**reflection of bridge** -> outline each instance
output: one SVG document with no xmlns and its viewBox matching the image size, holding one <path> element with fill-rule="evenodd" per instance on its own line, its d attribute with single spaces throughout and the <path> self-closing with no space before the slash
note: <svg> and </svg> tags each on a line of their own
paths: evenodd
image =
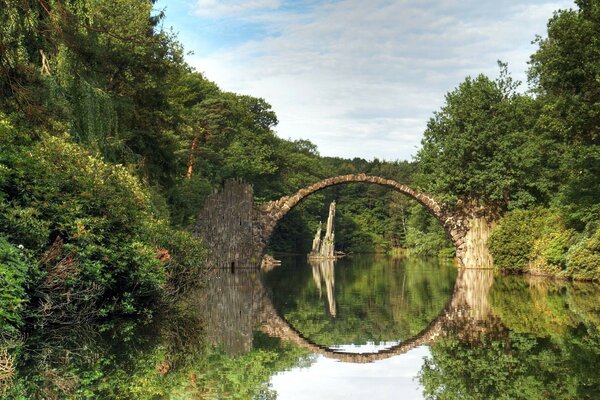
<svg viewBox="0 0 600 400">
<path fill-rule="evenodd" d="M 292 326 L 276 311 L 259 279 L 249 270 L 234 274 L 224 270 L 216 271 L 208 287 L 209 295 L 203 299 L 208 310 L 207 331 L 213 342 L 223 344 L 227 350 L 236 353 L 250 350 L 251 346 L 252 331 L 257 328 L 270 335 L 295 344 L 314 353 L 345 362 L 366 363 L 384 359 L 407 352 L 415 347 L 430 344 L 450 331 L 455 331 L 470 338 L 476 338 L 482 329 L 487 329 L 487 323 L 491 315 L 487 297 L 493 279 L 492 270 L 460 269 L 451 299 L 437 317 L 419 333 L 397 345 L 375 353 L 354 353 L 337 351 L 311 342 Z"/>
<path fill-rule="evenodd" d="M 384 359 L 397 355 L 403 354 L 419 346 L 431 344 L 444 335 L 449 331 L 461 331 L 470 337 L 477 334 L 490 316 L 490 307 L 487 299 L 488 293 L 493 281 L 492 270 L 461 269 L 457 277 L 452 297 L 437 317 L 426 327 L 414 336 L 394 346 L 384 350 L 372 353 L 354 353 L 337 351 L 314 343 L 306 338 L 279 315 L 270 301 L 265 296 L 262 308 L 261 325 L 261 330 L 268 334 L 291 342 L 314 353 L 345 362 L 366 363 Z"/>
<path fill-rule="evenodd" d="M 234 270 L 240 268 L 257 268 L 262 255 L 278 222 L 293 208 L 305 198 L 316 192 L 332 186 L 351 183 L 366 183 L 382 185 L 404 194 L 420 203 L 439 221 L 456 247 L 458 260 L 461 265 L 488 265 L 490 261 L 486 248 L 486 242 L 489 226 L 481 216 L 462 210 L 451 209 L 435 200 L 432 196 L 415 190 L 408 186 L 389 179 L 361 174 L 353 174 L 329 178 L 299 190 L 295 194 L 257 206 L 254 205 L 252 186 L 240 182 L 230 181 L 226 183 L 222 191 L 214 194 L 208 198 L 198 219 L 196 234 L 201 237 L 208 248 L 209 255 L 208 260 L 216 267 Z"/>
</svg>

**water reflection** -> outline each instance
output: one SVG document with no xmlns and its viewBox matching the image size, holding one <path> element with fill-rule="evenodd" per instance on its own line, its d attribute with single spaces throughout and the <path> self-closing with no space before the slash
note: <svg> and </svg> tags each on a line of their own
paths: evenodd
<svg viewBox="0 0 600 400">
<path fill-rule="evenodd" d="M 328 304 L 329 312 L 332 317 L 336 316 L 335 286 L 335 264 L 333 259 L 309 259 L 308 261 L 311 267 L 312 271 L 313 280 L 318 289 L 319 297 L 321 299 L 322 289 L 321 285 L 323 281 L 325 284 Z"/>
<path fill-rule="evenodd" d="M 211 272 L 205 287 L 194 296 L 197 306 L 201 313 L 207 340 L 212 344 L 222 346 L 228 354 L 241 354 L 250 351 L 252 347 L 253 332 L 259 319 L 263 304 L 264 290 L 258 279 L 257 270 L 240 270 L 233 273 L 228 270 L 216 270 Z"/>
<path fill-rule="evenodd" d="M 431 261 L 358 258 L 339 261 L 334 267 L 309 265 L 303 260 L 289 260 L 262 279 L 256 271 L 215 271 L 205 288 L 160 318 L 142 324 L 126 321 L 108 326 L 38 332 L 10 346 L 16 368 L 9 385 L 0 396 L 9 399 L 55 399 L 120 398 L 143 399 L 170 398 L 269 399 L 278 398 L 346 398 L 351 394 L 364 393 L 373 399 L 394 398 L 495 399 L 600 399 L 600 378 L 596 372 L 600 361 L 600 290 L 598 285 L 513 276 L 496 276 L 489 270 L 455 270 L 453 266 Z M 327 291 L 328 281 L 331 295 L 319 297 L 319 289 Z"/>
<path fill-rule="evenodd" d="M 440 308 L 436 315 L 418 330 L 408 337 L 404 336 L 405 330 L 394 331 L 395 323 L 394 316 L 403 322 L 414 315 L 402 315 L 403 312 L 377 316 L 377 320 L 369 322 L 369 312 L 364 313 L 361 323 L 389 324 L 392 329 L 386 333 L 388 341 L 375 343 L 368 330 L 362 332 L 366 336 L 354 337 L 354 341 L 347 343 L 339 342 L 318 343 L 305 332 L 310 332 L 315 319 L 307 318 L 299 324 L 294 312 L 282 312 L 282 317 L 265 298 L 271 316 L 263 322 L 263 329 L 270 333 L 292 342 L 316 354 L 346 362 L 365 363 L 381 360 L 407 352 L 417 347 L 430 344 L 448 332 L 460 332 L 461 337 L 474 339 L 494 328 L 493 320 L 490 316 L 491 310 L 487 295 L 493 283 L 493 271 L 488 269 L 462 269 L 458 273 L 451 296 L 445 296 L 447 287 L 443 285 L 439 288 L 442 294 L 431 298 L 446 299 L 445 303 L 438 301 Z M 408 299 L 407 278 L 410 282 L 411 268 L 406 269 L 407 265 L 384 263 L 384 266 L 402 272 L 401 276 L 402 284 L 396 286 L 400 292 L 391 292 L 393 285 L 385 285 L 385 296 L 396 300 L 393 304 L 402 310 L 414 308 Z M 320 261 L 319 263 L 309 262 L 312 272 L 313 281 L 320 292 L 322 280 L 333 282 L 334 269 L 333 262 Z M 328 302 L 331 315 L 335 316 L 331 309 L 335 302 L 332 283 L 328 289 Z M 275 303 L 283 303 L 285 311 L 285 301 L 274 296 Z M 284 290 L 284 285 L 274 287 L 273 291 Z M 358 310 L 353 310 L 355 315 L 364 309 L 360 304 Z M 298 308 L 302 306 L 299 300 L 294 307 Z M 443 270 L 444 266 L 438 266 L 439 272 Z M 332 340 L 340 340 L 336 336 Z"/>
<path fill-rule="evenodd" d="M 599 303 L 600 291 L 598 285 L 566 282 L 533 277 L 499 276 L 491 289 L 488 298 L 489 309 L 488 320 L 495 329 L 479 332 L 475 341 L 473 334 L 465 337 L 458 332 L 449 331 L 445 337 L 430 346 L 431 356 L 427 358 L 419 374 L 419 378 L 425 394 L 433 398 L 458 399 L 494 399 L 499 398 L 522 399 L 600 399 L 600 377 L 597 372 L 600 359 Z"/>
<path fill-rule="evenodd" d="M 382 257 L 363 256 L 337 260 L 334 272 L 332 263 L 319 266 L 306 263 L 305 259 L 283 259 L 283 265 L 265 276 L 265 283 L 269 290 L 274 307 L 286 323 L 308 342 L 325 349 L 348 345 L 360 346 L 402 342 L 414 336 L 427 327 L 438 315 L 452 296 L 456 271 L 452 265 L 420 260 L 401 260 Z M 321 276 L 330 276 L 331 290 L 327 300 L 322 298 L 323 285 Z M 335 303 L 335 319 L 330 309 Z"/>
</svg>

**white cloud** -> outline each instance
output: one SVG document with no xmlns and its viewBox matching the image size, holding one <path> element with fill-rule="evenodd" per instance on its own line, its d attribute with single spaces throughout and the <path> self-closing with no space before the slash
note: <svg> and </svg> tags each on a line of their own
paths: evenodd
<svg viewBox="0 0 600 400">
<path fill-rule="evenodd" d="M 279 8 L 281 4 L 281 0 L 197 0 L 197 5 L 195 11 L 196 15 L 204 17 L 227 17 L 244 15 L 244 13 L 269 10 L 273 10 Z"/>
<path fill-rule="evenodd" d="M 436 1 L 342 0 L 337 2 L 315 6 L 303 12 L 264 12 L 247 17 L 259 21 L 273 35 L 247 41 L 234 47 L 192 58 L 190 62 L 224 89 L 262 97 L 272 104 L 280 120 L 278 131 L 281 137 L 307 138 L 316 143 L 323 155 L 394 159 L 407 159 L 415 153 L 428 118 L 442 105 L 445 93 L 455 87 L 468 75 L 483 73 L 493 76 L 497 75 L 496 59 L 507 61 L 515 78 L 525 80 L 526 63 L 534 48 L 531 43 L 536 34 L 544 34 L 546 23 L 556 8 L 569 8 L 573 1 L 561 0 L 552 3 L 541 0 L 528 3 L 514 0 L 490 1 L 464 1 L 446 0 Z M 245 3 L 251 9 L 277 7 L 276 1 L 258 0 Z M 242 3 L 220 3 L 222 14 Z"/>
</svg>

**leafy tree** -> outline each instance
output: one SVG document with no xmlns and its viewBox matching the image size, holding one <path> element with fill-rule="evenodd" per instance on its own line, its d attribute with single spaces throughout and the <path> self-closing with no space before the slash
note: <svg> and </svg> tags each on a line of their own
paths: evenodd
<svg viewBox="0 0 600 400">
<path fill-rule="evenodd" d="M 596 2 L 585 0 L 574 1 L 579 8 L 575 10 L 560 10 L 548 21 L 548 38 L 536 38 L 539 48 L 531 57 L 530 79 L 534 90 L 542 106 L 537 131 L 558 143 L 560 176 L 563 184 L 558 197 L 571 223 L 579 230 L 592 221 L 597 221 L 600 211 L 600 182 L 597 178 L 600 174 L 600 127 L 597 122 L 600 118 L 600 44 L 596 39 L 600 32 L 600 8 Z"/>
<path fill-rule="evenodd" d="M 116 313 L 136 313 L 160 297 L 168 278 L 175 280 L 179 274 L 198 270 L 198 257 L 202 254 L 198 244 L 189 234 L 170 232 L 167 224 L 154 215 L 150 197 L 137 178 L 123 167 L 109 164 L 95 157 L 81 147 L 65 138 L 48 136 L 40 132 L 41 138 L 32 144 L 30 135 L 20 133 L 8 123 L 3 123 L 0 140 L 4 151 L 0 153 L 0 169 L 4 171 L 0 189 L 0 228 L 11 242 L 25 247 L 36 260 L 29 269 L 27 287 L 35 308 L 35 314 L 49 321 L 68 323 L 76 316 L 86 319 Z M 195 254 L 190 256 L 180 250 L 183 243 Z M 160 237 L 157 232 L 169 232 Z"/>
<path fill-rule="evenodd" d="M 517 84 L 508 76 L 505 65 L 501 64 L 502 68 L 500 77 L 494 81 L 482 75 L 473 78 L 469 77 L 454 90 L 446 95 L 446 103 L 428 123 L 422 142 L 422 147 L 416 157 L 420 172 L 418 183 L 422 188 L 437 195 L 444 201 L 456 201 L 460 199 L 498 209 L 528 205 L 547 196 L 548 182 L 538 179 L 540 166 L 543 162 L 538 153 L 538 142 L 528 133 L 534 121 L 532 117 L 533 99 L 514 92 Z"/>
</svg>

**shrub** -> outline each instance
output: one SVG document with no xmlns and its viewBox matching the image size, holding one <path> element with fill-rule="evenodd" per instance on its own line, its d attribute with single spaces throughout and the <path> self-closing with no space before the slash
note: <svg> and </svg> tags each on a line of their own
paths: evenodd
<svg viewBox="0 0 600 400">
<path fill-rule="evenodd" d="M 202 277 L 202 268 L 204 264 L 205 252 L 201 242 L 198 238 L 193 237 L 191 233 L 174 228 L 170 226 L 163 221 L 155 221 L 147 225 L 148 236 L 147 237 L 148 242 L 153 243 L 158 250 L 161 260 L 165 263 L 166 279 L 166 291 L 167 301 L 176 300 L 190 289 L 200 284 Z"/>
<path fill-rule="evenodd" d="M 9 243 L 4 237 L 0 236 L 0 336 L 6 333 L 11 333 L 18 329 L 23 323 L 23 312 L 24 306 L 27 301 L 27 296 L 25 290 L 25 286 L 28 269 L 28 263 L 23 253 L 18 249 Z"/>
<path fill-rule="evenodd" d="M 600 228 L 597 228 L 593 234 L 589 237 L 584 238 L 571 248 L 567 254 L 566 260 L 568 274 L 577 279 L 596 280 L 600 280 Z"/>
<path fill-rule="evenodd" d="M 506 215 L 498 225 L 493 230 L 490 236 L 489 243 L 489 248 L 494 260 L 494 265 L 500 269 L 519 270 L 525 270 L 531 258 L 531 254 L 534 244 L 536 231 L 539 230 L 539 210 L 514 210 Z"/>
<path fill-rule="evenodd" d="M 529 265 L 531 269 L 540 271 L 548 274 L 560 276 L 568 276 L 566 269 L 566 254 L 570 247 L 575 241 L 577 234 L 573 229 L 567 228 L 565 220 L 562 214 L 559 210 L 551 209 L 543 212 L 539 221 L 539 230 L 536 232 L 534 246 L 531 253 L 531 261 Z"/>
<path fill-rule="evenodd" d="M 539 208 L 531 210 L 516 210 L 507 214 L 498 226 L 494 230 L 490 238 L 490 249 L 494 258 L 495 265 L 501 269 L 536 270 L 556 275 L 578 279 L 600 279 L 600 235 L 597 229 L 586 235 L 578 233 L 574 230 L 567 227 L 567 223 L 560 210 Z"/>
<path fill-rule="evenodd" d="M 26 137 L 3 120 L 0 128 L 0 230 L 11 242 L 23 244 L 40 260 L 40 273 L 35 282 L 29 282 L 32 302 L 38 305 L 38 311 L 44 309 L 52 312 L 36 313 L 41 317 L 63 323 L 74 318 L 114 314 L 128 314 L 141 311 L 161 294 L 167 279 L 166 262 L 159 257 L 160 242 L 152 240 L 153 232 L 150 227 L 166 223 L 155 216 L 148 192 L 126 168 L 104 162 L 65 137 L 44 136 L 36 142 L 27 142 Z M 159 239 L 177 242 L 181 248 L 182 235 L 171 233 Z"/>
</svg>

